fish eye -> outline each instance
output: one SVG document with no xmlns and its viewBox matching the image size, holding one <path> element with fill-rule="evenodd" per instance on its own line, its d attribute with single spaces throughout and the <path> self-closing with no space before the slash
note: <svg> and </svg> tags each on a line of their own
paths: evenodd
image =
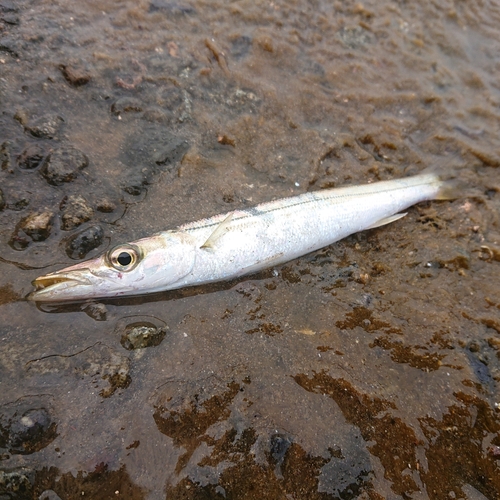
<svg viewBox="0 0 500 500">
<path fill-rule="evenodd" d="M 112 249 L 108 254 L 107 257 L 108 262 L 118 271 L 129 271 L 136 267 L 140 259 L 141 254 L 138 248 L 134 245 L 126 244 L 128 245 L 121 245 Z"/>
</svg>

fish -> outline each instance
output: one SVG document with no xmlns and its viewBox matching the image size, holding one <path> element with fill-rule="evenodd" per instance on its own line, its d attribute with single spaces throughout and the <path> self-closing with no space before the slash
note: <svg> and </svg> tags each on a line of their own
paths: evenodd
<svg viewBox="0 0 500 500">
<path fill-rule="evenodd" d="M 413 176 L 359 185 L 320 190 L 263 203 L 250 208 L 244 208 L 193 222 L 128 243 L 118 245 L 96 258 L 36 278 L 33 282 L 35 289 L 27 298 L 37 302 L 63 302 L 147 294 L 233 279 L 287 262 L 332 244 L 354 233 L 391 223 L 406 215 L 403 210 L 421 201 L 452 199 L 456 197 L 450 181 L 443 180 L 438 173 L 425 171 Z"/>
</svg>

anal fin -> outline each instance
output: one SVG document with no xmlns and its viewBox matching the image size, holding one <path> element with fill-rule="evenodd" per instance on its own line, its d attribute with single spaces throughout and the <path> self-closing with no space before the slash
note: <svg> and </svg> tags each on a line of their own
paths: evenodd
<svg viewBox="0 0 500 500">
<path fill-rule="evenodd" d="M 210 235 L 208 238 L 200 248 L 205 249 L 213 249 L 216 241 L 225 234 L 231 221 L 233 217 L 233 211 L 227 215 L 227 216 L 216 228 Z"/>
<path fill-rule="evenodd" d="M 393 222 L 407 215 L 407 213 L 399 213 L 383 218 L 370 225 L 364 229 L 371 229 L 379 227 Z"/>
</svg>

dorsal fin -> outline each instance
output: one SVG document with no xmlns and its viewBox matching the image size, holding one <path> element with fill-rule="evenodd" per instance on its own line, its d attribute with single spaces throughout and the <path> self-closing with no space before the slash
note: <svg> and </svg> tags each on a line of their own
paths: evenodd
<svg viewBox="0 0 500 500">
<path fill-rule="evenodd" d="M 377 221 L 371 225 L 365 228 L 366 229 L 371 229 L 379 227 L 393 222 L 407 215 L 407 213 L 398 213 L 387 217 L 383 218 Z"/>
<path fill-rule="evenodd" d="M 224 219 L 216 228 L 210 235 L 208 238 L 200 248 L 207 249 L 213 249 L 215 242 L 221 237 L 225 234 L 231 221 L 233 217 L 233 212 L 230 212 Z"/>
</svg>

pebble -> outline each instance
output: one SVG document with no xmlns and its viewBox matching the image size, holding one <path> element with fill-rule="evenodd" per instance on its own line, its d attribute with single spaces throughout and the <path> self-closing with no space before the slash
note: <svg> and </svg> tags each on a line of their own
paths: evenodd
<svg viewBox="0 0 500 500">
<path fill-rule="evenodd" d="M 166 334 L 166 329 L 157 327 L 157 326 L 151 323 L 143 322 L 145 323 L 134 323 L 127 325 L 121 339 L 121 343 L 124 348 L 128 350 L 132 350 L 157 346 L 162 342 Z"/>
<path fill-rule="evenodd" d="M 101 226 L 96 225 L 89 227 L 82 231 L 70 237 L 66 244 L 66 252 L 69 258 L 77 260 L 84 258 L 88 253 L 97 248 L 102 244 L 104 237 L 104 232 Z"/>
<path fill-rule="evenodd" d="M 72 86 L 77 87 L 87 84 L 91 80 L 91 76 L 90 72 L 86 70 L 83 66 L 78 64 L 72 65 L 68 65 L 60 64 L 59 68 L 66 81 Z"/>
<path fill-rule="evenodd" d="M 106 198 L 99 200 L 96 206 L 96 208 L 99 212 L 106 213 L 111 213 L 116 209 L 116 205 L 113 202 Z"/>
<path fill-rule="evenodd" d="M 17 158 L 17 162 L 20 169 L 31 170 L 35 169 L 40 166 L 44 159 L 46 155 L 46 151 L 41 146 L 36 144 L 32 144 L 25 148 L 21 155 Z"/>
<path fill-rule="evenodd" d="M 62 117 L 54 114 L 46 114 L 27 123 L 21 122 L 26 130 L 33 136 L 37 138 L 53 139 L 57 137 L 62 125 L 64 121 Z"/>
<path fill-rule="evenodd" d="M 71 195 L 64 200 L 61 207 L 63 211 L 61 218 L 61 228 L 64 230 L 70 230 L 75 228 L 88 221 L 93 217 L 94 213 L 93 209 L 82 196 L 76 195 Z"/>
<path fill-rule="evenodd" d="M 54 213 L 47 210 L 45 211 L 32 213 L 22 220 L 19 226 L 20 229 L 34 241 L 44 241 L 49 237 L 52 229 Z"/>
<path fill-rule="evenodd" d="M 79 171 L 85 168 L 88 164 L 88 158 L 83 152 L 71 146 L 65 146 L 58 149 L 51 154 L 43 169 L 42 174 L 49 184 L 54 185 L 60 185 L 64 183 L 75 181 Z"/>
<path fill-rule="evenodd" d="M 2 415 L 0 426 L 2 433 L 2 437 L 5 442 L 0 444 L 12 453 L 17 454 L 30 454 L 39 451 L 48 445 L 57 436 L 56 425 L 48 411 L 44 408 L 34 408 L 26 410 L 21 415 L 19 411 L 14 413 L 8 420 Z"/>
</svg>

